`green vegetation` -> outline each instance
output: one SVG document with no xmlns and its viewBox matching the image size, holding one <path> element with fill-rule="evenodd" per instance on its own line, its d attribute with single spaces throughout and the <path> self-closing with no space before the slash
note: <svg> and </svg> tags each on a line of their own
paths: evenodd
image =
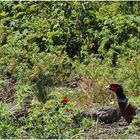
<svg viewBox="0 0 140 140">
<path fill-rule="evenodd" d="M 72 1 L 62 2 L 34 1 L 30 2 L 22 1 L 14 1 L 12 2 L 4 1 L 0 3 L 0 91 L 1 98 L 0 109 L 0 138 L 64 138 L 83 138 L 88 128 L 92 127 L 96 132 L 97 122 L 85 117 L 78 119 L 78 125 L 74 118 L 80 111 L 84 111 L 90 108 L 94 108 L 93 102 L 98 104 L 111 106 L 110 102 L 115 101 L 114 95 L 105 90 L 105 86 L 111 82 L 117 82 L 123 85 L 126 93 L 133 101 L 136 105 L 140 106 L 139 100 L 140 98 L 140 18 L 140 1 L 100 2 L 82 2 Z M 61 103 L 62 98 L 66 96 L 70 98 L 70 103 L 63 107 L 57 112 L 55 109 L 57 105 Z M 132 130 L 139 131 L 137 124 L 140 120 L 137 116 L 136 118 L 126 133 L 132 132 Z M 75 89 L 69 88 L 69 83 L 78 77 L 81 80 L 76 80 L 78 87 Z M 7 109 L 10 103 L 16 104 L 10 111 Z M 13 77 L 5 78 L 4 72 L 10 73 Z M 17 80 L 10 85 L 12 79 Z M 123 136 L 118 134 L 118 138 L 122 138 Z"/>
</svg>

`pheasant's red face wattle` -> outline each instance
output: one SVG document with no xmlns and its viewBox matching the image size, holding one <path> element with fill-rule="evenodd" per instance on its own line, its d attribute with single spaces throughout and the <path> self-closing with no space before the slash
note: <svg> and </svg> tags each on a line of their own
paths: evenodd
<svg viewBox="0 0 140 140">
<path fill-rule="evenodd" d="M 111 84 L 111 90 L 115 92 L 117 88 L 118 87 L 114 84 Z"/>
<path fill-rule="evenodd" d="M 116 91 L 117 87 L 117 85 L 115 84 L 111 84 L 107 87 L 114 92 Z"/>
</svg>

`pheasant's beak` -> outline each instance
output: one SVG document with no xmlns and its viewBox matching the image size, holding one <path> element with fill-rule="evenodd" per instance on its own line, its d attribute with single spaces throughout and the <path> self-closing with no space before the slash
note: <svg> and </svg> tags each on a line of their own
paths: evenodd
<svg viewBox="0 0 140 140">
<path fill-rule="evenodd" d="M 107 88 L 105 89 L 110 89 L 110 85 L 109 85 L 105 87 Z"/>
</svg>

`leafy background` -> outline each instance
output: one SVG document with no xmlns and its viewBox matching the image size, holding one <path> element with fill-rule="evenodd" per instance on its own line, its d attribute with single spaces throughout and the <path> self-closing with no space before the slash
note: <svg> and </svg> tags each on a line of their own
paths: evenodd
<svg viewBox="0 0 140 140">
<path fill-rule="evenodd" d="M 140 2 L 138 1 L 98 2 L 86 2 L 70 1 L 64 2 L 42 1 L 33 1 L 29 2 L 23 1 L 0 1 L 0 69 L 1 73 L 0 82 L 0 93 L 8 98 L 12 96 L 12 100 L 8 101 L 4 98 L 1 102 L 1 109 L 0 138 L 73 138 L 75 135 L 82 139 L 82 135 L 89 126 L 96 127 L 96 122 L 90 120 L 85 118 L 81 120 L 81 124 L 78 128 L 73 121 L 73 117 L 80 111 L 90 107 L 94 108 L 93 103 L 99 103 L 100 106 L 105 105 L 112 101 L 117 101 L 112 94 L 105 90 L 105 86 L 111 82 L 117 82 L 122 84 L 127 95 L 134 100 L 137 105 L 140 105 L 139 101 L 140 85 L 140 19 L 139 12 Z M 1 77 L 6 70 L 14 77 L 16 78 L 16 82 L 10 91 L 11 92 L 5 91 L 5 88 L 8 84 L 8 80 Z M 9 116 L 18 110 L 27 112 L 25 105 L 31 106 L 28 111 L 27 117 L 22 116 L 17 122 L 13 122 Z M 71 97 L 71 102 L 58 113 L 54 110 L 56 104 L 61 102 L 62 98 L 66 96 Z M 79 88 L 75 90 L 68 88 L 67 84 L 76 77 L 80 78 Z M 16 110 L 12 111 L 6 111 L 10 103 L 16 104 Z M 88 105 L 85 107 L 86 101 Z M 71 110 L 70 112 L 66 110 Z"/>
</svg>

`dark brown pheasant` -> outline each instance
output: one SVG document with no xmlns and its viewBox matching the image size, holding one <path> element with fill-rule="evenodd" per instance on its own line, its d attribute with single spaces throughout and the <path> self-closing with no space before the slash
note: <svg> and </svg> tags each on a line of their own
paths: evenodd
<svg viewBox="0 0 140 140">
<path fill-rule="evenodd" d="M 130 103 L 128 103 L 128 99 L 129 100 L 127 96 L 123 93 L 123 89 L 121 85 L 117 84 L 111 84 L 106 87 L 117 94 L 116 95 L 118 100 L 118 102 L 119 108 L 122 114 L 122 115 L 128 124 L 130 124 L 132 121 L 134 117 L 137 113 L 138 111 L 139 113 L 139 109 L 134 105 Z"/>
</svg>

